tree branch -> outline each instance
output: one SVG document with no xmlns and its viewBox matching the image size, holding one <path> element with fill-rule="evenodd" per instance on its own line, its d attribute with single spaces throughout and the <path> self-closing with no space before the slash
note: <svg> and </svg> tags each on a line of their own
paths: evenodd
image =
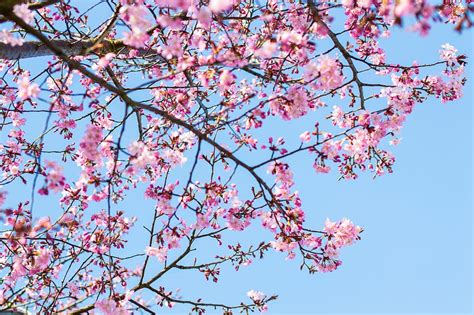
<svg viewBox="0 0 474 315">
<path fill-rule="evenodd" d="M 60 0 L 45 0 L 47 1 L 42 1 L 30 3 L 27 7 L 31 10 L 37 10 L 54 4 L 60 2 Z M 15 0 L 9 1 L 3 0 L 1 4 L 0 3 L 0 7 L 6 8 L 10 8 L 17 4 L 19 4 L 24 2 L 26 1 L 19 0 Z M 8 21 L 8 19 L 0 16 L 0 23 L 3 23 Z"/>
<path fill-rule="evenodd" d="M 310 9 L 313 16 L 314 21 L 318 24 L 322 26 L 327 30 L 329 38 L 330 37 L 334 44 L 341 53 L 346 61 L 347 61 L 348 65 L 351 70 L 353 75 L 353 79 L 356 83 L 358 87 L 359 91 L 359 95 L 361 104 L 361 109 L 365 109 L 365 101 L 363 85 L 358 76 L 358 71 L 354 63 L 350 54 L 349 53 L 339 40 L 337 36 L 329 27 L 324 21 L 319 14 L 319 12 L 313 0 L 308 0 L 308 5 Z"/>
<path fill-rule="evenodd" d="M 56 55 L 55 51 L 40 41 L 27 41 L 21 46 L 14 46 L 0 42 L 0 59 L 9 60 L 23 59 L 37 57 Z M 90 51 L 96 43 L 94 39 L 88 40 L 49 40 L 52 45 L 63 52 L 66 55 L 72 58 L 78 56 L 85 56 L 91 53 Z M 100 47 L 95 51 L 101 53 L 116 52 L 127 53 L 130 49 L 119 40 L 102 40 Z M 148 49 L 146 53 L 150 54 L 151 53 Z"/>
</svg>

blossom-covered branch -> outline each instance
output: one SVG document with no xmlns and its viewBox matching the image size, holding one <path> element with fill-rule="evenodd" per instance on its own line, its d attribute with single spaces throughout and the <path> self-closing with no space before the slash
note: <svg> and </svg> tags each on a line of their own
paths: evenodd
<svg viewBox="0 0 474 315">
<path fill-rule="evenodd" d="M 427 36 L 434 15 L 444 22 L 466 25 L 471 8 L 469 3 L 451 2 L 436 6 L 423 1 L 298 1 L 190 1 L 133 0 L 103 1 L 89 7 L 63 1 L 23 2 L 0 6 L 2 20 L 0 36 L 0 92 L 0 220 L 6 224 L 0 235 L 0 263 L 3 280 L 0 285 L 1 310 L 31 310 L 37 313 L 84 313 L 92 310 L 108 314 L 127 314 L 137 309 L 151 314 L 163 307 L 181 305 L 198 314 L 217 308 L 224 313 L 264 311 L 277 296 L 250 289 L 244 302 L 213 302 L 184 297 L 168 283 L 171 272 L 201 273 L 204 280 L 218 281 L 227 264 L 237 271 L 275 252 L 283 252 L 287 259 L 299 259 L 301 268 L 313 273 L 335 271 L 341 264 L 341 249 L 359 240 L 363 229 L 345 218 L 320 224 L 308 221 L 306 213 L 316 208 L 300 199 L 293 170 L 292 157 L 309 156 L 314 177 L 335 170 L 342 179 L 353 180 L 366 171 L 378 176 L 391 172 L 395 160 L 388 147 L 400 143 L 400 130 L 416 105 L 434 97 L 446 102 L 461 98 L 466 57 L 449 44 L 442 45 L 438 55 L 420 64 L 402 65 L 388 62 L 390 55 L 378 42 L 402 25 Z M 297 135 L 280 130 L 279 126 L 295 120 L 306 121 Z M 261 227 L 257 240 L 249 230 Z"/>
</svg>

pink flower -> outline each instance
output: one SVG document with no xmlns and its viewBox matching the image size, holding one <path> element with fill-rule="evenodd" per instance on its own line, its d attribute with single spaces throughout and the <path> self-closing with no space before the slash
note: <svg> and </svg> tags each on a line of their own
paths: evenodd
<svg viewBox="0 0 474 315">
<path fill-rule="evenodd" d="M 95 309 L 101 312 L 102 314 L 107 315 L 125 315 L 132 314 L 124 308 L 116 305 L 118 304 L 114 301 L 109 299 L 104 299 L 95 303 Z"/>
<path fill-rule="evenodd" d="M 96 65 L 93 65 L 93 68 L 96 69 L 100 70 L 106 68 L 115 57 L 116 55 L 113 53 L 107 53 L 104 57 L 100 58 Z"/>
<path fill-rule="evenodd" d="M 277 44 L 275 42 L 269 41 L 265 41 L 261 46 L 261 47 L 254 52 L 255 56 L 262 58 L 270 58 L 276 52 L 277 48 Z"/>
<path fill-rule="evenodd" d="M 286 30 L 278 33 L 277 39 L 280 44 L 283 51 L 288 52 L 292 50 L 294 46 L 299 46 L 305 43 L 305 40 L 304 36 L 295 30 L 288 31 Z"/>
<path fill-rule="evenodd" d="M 254 302 L 260 312 L 265 312 L 268 310 L 268 306 L 264 303 L 266 296 L 263 292 L 252 290 L 251 290 L 247 292 L 247 296 Z"/>
<path fill-rule="evenodd" d="M 25 23 L 30 24 L 34 19 L 34 12 L 33 12 L 28 8 L 28 4 L 24 3 L 25 4 L 18 4 L 13 7 L 13 13 L 24 21 Z"/>
<path fill-rule="evenodd" d="M 395 9 L 395 15 L 400 16 L 407 15 L 415 12 L 415 6 L 413 5 L 414 1 L 410 0 L 398 0 Z"/>
<path fill-rule="evenodd" d="M 247 228 L 250 224 L 250 217 L 248 216 L 243 216 L 239 215 L 239 212 L 241 212 L 241 209 L 237 207 L 233 207 L 228 210 L 228 211 L 225 216 L 226 221 L 226 225 L 230 230 L 237 231 L 242 231 Z"/>
<path fill-rule="evenodd" d="M 202 6 L 199 11 L 197 15 L 197 18 L 199 22 L 204 28 L 208 28 L 211 24 L 212 20 L 212 13 L 208 7 L 204 6 Z"/>
<path fill-rule="evenodd" d="M 51 254 L 49 249 L 45 248 L 43 248 L 39 251 L 39 255 L 35 258 L 34 263 L 34 267 L 38 269 L 39 270 L 43 270 L 48 266 L 50 262 L 50 258 Z"/>
<path fill-rule="evenodd" d="M 271 241 L 271 246 L 276 250 L 282 252 L 290 252 L 294 250 L 297 246 L 297 243 L 295 242 L 290 242 L 290 243 L 283 241 L 273 241 L 272 243 Z"/>
<path fill-rule="evenodd" d="M 219 78 L 219 88 L 221 91 L 225 91 L 229 89 L 233 84 L 234 86 L 235 80 L 236 78 L 234 74 L 228 70 L 223 70 L 220 75 Z"/>
<path fill-rule="evenodd" d="M 326 166 L 315 163 L 313 166 L 316 172 L 319 173 L 329 173 L 330 171 L 330 167 L 328 166 Z"/>
<path fill-rule="evenodd" d="M 34 230 L 38 230 L 43 229 L 43 228 L 48 230 L 49 229 L 52 227 L 51 222 L 49 217 L 43 217 L 38 220 L 34 229 Z"/>
<path fill-rule="evenodd" d="M 196 227 L 200 229 L 210 226 L 209 220 L 210 214 L 211 216 L 211 211 L 208 211 L 204 214 L 200 214 L 202 213 L 197 214 L 196 221 Z"/>
<path fill-rule="evenodd" d="M 272 212 L 266 212 L 262 214 L 261 213 L 262 226 L 267 229 L 273 232 L 274 232 L 277 230 L 278 226 L 278 221 L 280 220 L 275 219 L 275 214 Z"/>
<path fill-rule="evenodd" d="M 16 175 L 18 174 L 20 170 L 18 166 L 18 165 L 13 164 L 8 167 L 11 174 L 15 176 Z"/>
<path fill-rule="evenodd" d="M 38 84 L 30 82 L 29 75 L 25 74 L 19 79 L 17 83 L 18 85 L 18 95 L 22 101 L 30 98 L 35 98 L 39 96 L 40 90 Z"/>
<path fill-rule="evenodd" d="M 163 262 L 165 262 L 166 261 L 168 248 L 166 247 L 154 248 L 156 247 L 151 247 L 147 246 L 145 250 L 146 255 L 150 256 L 154 256 L 157 257 L 158 261 Z"/>
<path fill-rule="evenodd" d="M 125 20 L 130 27 L 132 32 L 126 32 L 124 38 L 124 43 L 135 48 L 141 48 L 145 46 L 150 36 L 147 34 L 148 29 L 152 26 L 151 22 L 147 19 L 148 11 L 145 5 L 127 5 L 123 6 L 120 10 L 121 17 Z"/>
<path fill-rule="evenodd" d="M 168 194 L 161 194 L 155 199 L 157 199 L 157 203 L 156 208 L 157 212 L 160 214 L 172 215 L 175 211 L 176 210 L 170 203 L 170 198 Z"/>
<path fill-rule="evenodd" d="M 16 256 L 14 262 L 12 266 L 12 270 L 10 274 L 10 277 L 14 280 L 18 279 L 26 275 L 28 272 L 24 265 L 25 265 L 23 260 L 20 256 Z"/>
<path fill-rule="evenodd" d="M 85 134 L 80 143 L 78 153 L 82 159 L 77 159 L 77 162 L 81 165 L 85 165 L 87 161 L 91 161 L 98 165 L 102 164 L 101 163 L 101 154 L 99 150 L 99 145 L 102 140 L 102 129 L 96 125 L 90 124 L 87 128 Z"/>
<path fill-rule="evenodd" d="M 63 174 L 63 169 L 55 162 L 48 161 L 46 164 L 46 169 L 48 169 L 48 172 L 46 177 L 47 187 L 48 189 L 54 191 L 52 192 L 57 192 L 61 191 L 65 184 L 65 178 Z"/>
<path fill-rule="evenodd" d="M 350 115 L 346 116 L 344 112 L 341 107 L 337 106 L 333 106 L 333 110 L 331 116 L 332 122 L 333 120 L 333 125 L 337 126 L 340 128 L 349 128 L 352 126 L 353 122 Z"/>
<path fill-rule="evenodd" d="M 0 42 L 6 44 L 13 46 L 19 46 L 23 45 L 24 40 L 21 38 L 17 38 L 13 36 L 10 32 L 4 29 L 0 31 Z"/>
<path fill-rule="evenodd" d="M 356 226 L 349 220 L 345 218 L 338 222 L 333 222 L 328 219 L 326 220 L 324 230 L 327 234 L 329 238 L 329 243 L 336 248 L 338 248 L 352 244 L 354 241 L 359 239 L 359 235 L 363 230 L 358 226 Z"/>
<path fill-rule="evenodd" d="M 6 199 L 7 194 L 8 193 L 4 191 L 0 191 L 0 207 L 3 206 L 4 203 Z"/>
<path fill-rule="evenodd" d="M 287 96 L 293 102 L 289 106 L 288 113 L 291 118 L 297 118 L 306 114 L 308 106 L 308 99 L 306 90 L 302 86 L 294 85 L 288 89 Z"/>
<path fill-rule="evenodd" d="M 306 132 L 302 133 L 299 137 L 302 142 L 309 142 L 311 139 L 311 133 L 308 131 L 304 131 Z"/>
<path fill-rule="evenodd" d="M 322 90 L 326 90 L 327 91 L 338 87 L 342 85 L 344 79 L 341 68 L 341 64 L 337 59 L 333 58 L 328 55 L 323 55 L 318 58 L 316 64 L 313 68 L 308 68 L 307 71 L 317 71 L 307 74 L 313 77 L 317 77 L 316 87 Z"/>
<path fill-rule="evenodd" d="M 113 127 L 114 122 L 109 117 L 105 115 L 100 115 L 102 116 L 98 116 L 96 122 L 97 120 L 98 125 L 103 128 L 107 130 L 111 130 Z"/>
<path fill-rule="evenodd" d="M 181 151 L 180 151 L 168 149 L 164 152 L 164 158 L 165 156 L 167 162 L 172 166 L 182 165 L 186 163 L 187 161 L 187 159 Z"/>
<path fill-rule="evenodd" d="M 254 301 L 257 302 L 263 301 L 265 297 L 265 294 L 263 292 L 252 290 L 251 290 L 247 292 L 247 296 Z"/>
<path fill-rule="evenodd" d="M 402 139 L 400 138 L 396 138 L 389 141 L 389 143 L 390 145 L 395 146 L 399 144 L 400 144 L 400 143 Z"/>
<path fill-rule="evenodd" d="M 70 291 L 72 296 L 77 297 L 79 293 L 79 289 L 76 283 L 72 282 L 69 282 L 67 285 L 67 287 Z"/>
<path fill-rule="evenodd" d="M 210 10 L 215 13 L 219 13 L 230 9 L 234 6 L 234 0 L 210 0 L 209 5 Z"/>
<path fill-rule="evenodd" d="M 456 55 L 457 51 L 457 49 L 451 45 L 447 43 L 441 46 L 442 48 L 440 51 L 440 58 L 445 61 L 450 65 L 454 65 L 457 57 Z"/>
<path fill-rule="evenodd" d="M 192 3 L 191 0 L 155 0 L 155 3 L 159 6 L 163 7 L 167 7 L 177 9 L 188 10 Z"/>
<path fill-rule="evenodd" d="M 293 181 L 293 174 L 291 170 L 288 165 L 288 164 L 280 162 L 281 161 L 275 161 L 268 166 L 267 172 L 276 176 L 276 182 L 288 187 L 289 187 L 293 186 L 294 182 Z"/>
<path fill-rule="evenodd" d="M 130 154 L 132 154 L 131 163 L 137 167 L 143 169 L 148 165 L 152 165 L 156 162 L 156 158 L 153 152 L 149 150 L 148 146 L 144 143 L 140 141 L 134 141 L 129 147 Z"/>
<path fill-rule="evenodd" d="M 179 36 L 175 34 L 176 35 L 170 35 L 167 40 L 167 44 L 162 48 L 162 53 L 164 57 L 168 59 L 172 59 L 174 57 L 181 57 L 183 54 L 183 39 L 179 37 Z"/>
<path fill-rule="evenodd" d="M 178 30 L 182 28 L 183 27 L 183 23 L 180 19 L 176 19 L 169 17 L 171 16 L 163 15 L 159 15 L 156 20 L 160 26 L 164 28 L 168 28 L 172 30 Z"/>
<path fill-rule="evenodd" d="M 270 103 L 270 107 L 273 113 L 281 116 L 285 120 L 289 120 L 298 118 L 303 116 L 307 114 L 310 104 L 308 100 L 308 96 L 307 92 L 305 88 L 299 85 L 292 85 L 285 94 L 280 97 L 276 98 Z"/>
</svg>

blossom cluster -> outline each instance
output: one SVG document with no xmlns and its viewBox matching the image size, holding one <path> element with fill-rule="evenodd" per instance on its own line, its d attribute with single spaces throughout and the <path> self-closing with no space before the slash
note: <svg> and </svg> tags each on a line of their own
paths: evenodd
<svg viewBox="0 0 474 315">
<path fill-rule="evenodd" d="M 393 172 L 395 159 L 390 149 L 401 141 L 401 131 L 416 107 L 430 99 L 451 102 L 463 97 L 466 56 L 449 44 L 444 44 L 431 60 L 403 65 L 387 62 L 395 57 L 380 44 L 381 37 L 386 40 L 403 25 L 422 35 L 428 35 L 432 24 L 439 20 L 463 26 L 469 18 L 469 3 L 452 1 L 437 5 L 427 1 L 401 1 L 343 0 L 339 5 L 330 2 L 269 0 L 262 3 L 240 0 L 120 0 L 114 8 L 109 2 L 90 6 L 62 1 L 47 1 L 13 6 L 0 25 L 0 221 L 6 225 L 0 232 L 0 305 L 15 309 L 27 305 L 36 313 L 47 314 L 91 311 L 106 314 L 128 314 L 168 307 L 190 307 L 191 311 L 202 315 L 208 310 L 221 309 L 224 314 L 241 311 L 266 311 L 276 296 L 250 289 L 244 302 L 228 305 L 183 297 L 189 288 L 172 288 L 164 278 L 176 272 L 198 272 L 206 280 L 217 283 L 229 264 L 236 272 L 275 251 L 285 254 L 287 260 L 296 260 L 310 273 L 334 271 L 342 265 L 343 249 L 359 240 L 363 229 L 347 219 L 326 222 L 321 229 L 314 228 L 307 212 L 316 207 L 299 194 L 299 175 L 295 167 L 308 167 L 307 179 L 333 172 L 342 179 L 353 180 L 367 172 L 377 176 Z"/>
</svg>

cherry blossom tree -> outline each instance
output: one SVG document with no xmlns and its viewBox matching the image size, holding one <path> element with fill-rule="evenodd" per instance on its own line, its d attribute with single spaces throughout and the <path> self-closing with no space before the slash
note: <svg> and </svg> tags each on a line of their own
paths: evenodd
<svg viewBox="0 0 474 315">
<path fill-rule="evenodd" d="M 380 38 L 390 39 L 393 28 L 428 36 L 432 23 L 444 23 L 458 32 L 470 27 L 473 8 L 469 1 L 445 1 L 438 5 L 422 0 L 265 1 L 247 0 L 112 0 L 91 1 L 47 0 L 35 2 L 8 0 L 0 2 L 0 140 L 0 202 L 2 229 L 0 233 L 0 309 L 71 314 L 91 312 L 107 314 L 154 313 L 177 304 L 189 305 L 189 311 L 199 314 L 217 310 L 225 314 L 265 311 L 275 296 L 250 289 L 247 297 L 229 297 L 228 302 L 186 298 L 161 283 L 171 270 L 202 273 L 203 279 L 218 282 L 222 266 L 230 265 L 237 271 L 275 250 L 296 261 L 310 273 L 335 271 L 341 264 L 340 249 L 359 240 L 362 229 L 346 218 L 307 223 L 304 213 L 314 207 L 300 199 L 292 169 L 293 157 L 307 156 L 312 160 L 307 176 L 321 176 L 329 172 L 338 172 L 342 180 L 354 180 L 366 172 L 375 177 L 391 172 L 395 159 L 388 148 L 399 143 L 400 129 L 416 105 L 432 99 L 448 102 L 462 97 L 466 56 L 447 43 L 421 63 L 403 65 L 387 61 L 393 57 L 380 45 Z M 304 132 L 295 134 L 289 129 L 284 138 L 271 136 L 289 121 L 300 121 Z M 142 208 L 128 200 L 137 194 L 152 207 Z M 249 232 L 250 227 L 263 230 L 258 239 Z"/>
</svg>

